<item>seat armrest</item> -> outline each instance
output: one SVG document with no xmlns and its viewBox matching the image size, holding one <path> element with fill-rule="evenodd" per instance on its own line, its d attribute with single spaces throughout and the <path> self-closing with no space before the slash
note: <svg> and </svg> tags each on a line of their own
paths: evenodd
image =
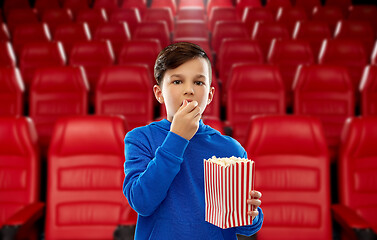
<svg viewBox="0 0 377 240">
<path fill-rule="evenodd" d="M 339 204 L 333 204 L 332 207 L 332 212 L 334 219 L 338 222 L 349 238 L 354 239 L 361 239 L 363 240 L 376 239 L 376 235 L 373 231 L 370 224 L 360 216 L 352 209 L 346 206 Z"/>
<path fill-rule="evenodd" d="M 124 207 L 123 208 L 120 215 L 119 222 L 119 223 L 113 234 L 114 240 L 133 240 L 135 232 L 137 219 L 137 213 L 128 205 Z"/>
<path fill-rule="evenodd" d="M 230 123 L 231 122 L 225 121 L 224 124 L 224 131 L 225 135 L 229 136 L 233 136 L 233 129 Z"/>
<path fill-rule="evenodd" d="M 43 216 L 44 212 L 44 208 L 45 204 L 41 202 L 37 202 L 28 205 L 23 208 L 17 212 L 4 222 L 3 226 L 1 230 L 1 239 L 5 240 L 9 240 L 14 239 L 20 234 L 25 234 L 25 232 Z"/>
</svg>

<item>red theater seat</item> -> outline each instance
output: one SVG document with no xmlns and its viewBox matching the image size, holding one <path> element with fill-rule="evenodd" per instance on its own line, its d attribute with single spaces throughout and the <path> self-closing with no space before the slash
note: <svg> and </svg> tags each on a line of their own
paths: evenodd
<svg viewBox="0 0 377 240">
<path fill-rule="evenodd" d="M 261 1 L 259 0 L 239 0 L 236 5 L 236 8 L 238 19 L 242 19 L 244 12 L 246 8 L 261 8 L 262 6 Z"/>
<path fill-rule="evenodd" d="M 94 0 L 93 7 L 93 8 L 98 9 L 105 9 L 107 14 L 109 14 L 113 11 L 119 9 L 118 2 L 118 0 Z"/>
<path fill-rule="evenodd" d="M 16 65 L 16 57 L 12 47 L 12 45 L 10 42 L 4 41 L 0 41 L 0 53 L 1 51 L 0 58 L 0 67 L 15 67 Z"/>
<path fill-rule="evenodd" d="M 340 141 L 340 136 L 345 120 L 349 117 L 354 115 L 354 102 L 353 87 L 348 73 L 346 68 L 340 66 L 320 65 L 312 65 L 310 66 L 303 66 L 299 69 L 293 86 L 294 94 L 294 113 L 298 115 L 309 115 L 317 117 L 321 120 L 325 132 L 326 140 L 328 145 L 330 157 L 333 163 L 337 160 Z"/>
<path fill-rule="evenodd" d="M 375 217 L 377 210 L 377 203 L 376 182 L 370 179 L 374 179 L 377 174 L 375 166 L 377 155 L 375 144 L 377 140 L 377 118 L 373 115 L 368 117 L 359 117 L 349 118 L 346 123 L 342 133 L 342 143 L 338 169 L 339 203 L 333 206 L 334 217 L 344 228 L 343 239 L 372 239 L 376 237 L 377 233 L 377 220 Z"/>
<path fill-rule="evenodd" d="M 119 23 L 112 22 L 108 22 L 106 23 L 100 24 L 97 28 L 93 38 L 95 40 L 109 40 L 111 44 L 116 59 L 117 59 L 120 52 L 121 46 L 122 48 L 123 43 L 131 40 L 131 36 L 130 31 L 126 22 L 117 22 Z"/>
<path fill-rule="evenodd" d="M 159 53 L 162 49 L 160 43 L 157 39 L 151 39 L 149 40 L 134 40 L 127 42 L 125 42 L 121 48 L 118 60 L 118 65 L 131 64 L 145 64 L 148 66 L 151 76 L 153 76 L 154 69 L 154 65 L 157 57 Z"/>
<path fill-rule="evenodd" d="M 208 0 L 207 3 L 206 9 L 207 13 L 207 16 L 210 16 L 212 9 L 212 8 L 217 7 L 233 7 L 233 5 L 232 0 Z"/>
<path fill-rule="evenodd" d="M 326 0 L 325 5 L 326 6 L 334 6 L 339 7 L 342 11 L 344 15 L 344 16 L 348 16 L 347 15 L 349 9 L 352 5 L 352 0 Z"/>
<path fill-rule="evenodd" d="M 20 72 L 17 68 L 13 67 L 0 67 L 0 80 L 1 78 L 0 85 L 0 117 L 9 116 L 23 116 L 23 106 L 24 102 L 23 101 L 24 87 Z"/>
<path fill-rule="evenodd" d="M 31 8 L 29 0 L 4 0 L 3 3 L 3 10 L 5 18 L 6 19 L 9 13 L 12 9 L 29 9 Z"/>
<path fill-rule="evenodd" d="M 146 0 L 124 0 L 122 4 L 122 8 L 125 9 L 136 8 L 140 14 L 140 17 L 143 17 L 144 14 L 147 9 L 147 5 Z"/>
<path fill-rule="evenodd" d="M 246 27 L 243 22 L 237 21 L 217 21 L 215 25 L 214 29 L 212 33 L 211 45 L 213 50 L 215 53 L 219 53 L 220 47 L 223 39 L 228 38 L 238 38 L 249 39 L 249 38 Z"/>
<path fill-rule="evenodd" d="M 152 1 L 151 8 L 164 8 L 166 7 L 170 9 L 174 17 L 175 16 L 177 11 L 177 8 L 175 0 L 160 0 L 156 1 Z"/>
<path fill-rule="evenodd" d="M 338 22 L 334 35 L 334 39 L 346 39 L 361 40 L 365 48 L 365 53 L 366 51 L 367 56 L 369 56 L 373 49 L 374 45 L 376 41 L 376 32 L 373 27 L 370 23 L 366 21 L 354 20 L 342 20 Z"/>
<path fill-rule="evenodd" d="M 62 66 L 66 65 L 66 56 L 63 49 L 61 42 L 35 42 L 25 44 L 20 54 L 20 59 L 19 63 L 20 69 L 26 89 L 29 89 L 32 80 L 35 72 L 38 68 L 56 66 Z"/>
<path fill-rule="evenodd" d="M 48 42 L 51 40 L 51 36 L 50 32 L 46 23 L 24 23 L 26 24 L 21 24 L 16 26 L 11 35 L 12 37 L 12 42 L 14 50 L 15 50 L 16 56 L 19 56 L 21 51 L 23 47 L 26 43 L 39 42 Z"/>
<path fill-rule="evenodd" d="M 376 32 L 377 30 L 377 23 L 375 20 L 375 19 L 377 15 L 377 6 L 375 5 L 353 5 L 349 7 L 348 18 L 350 20 L 366 21 L 370 23 L 373 27 Z"/>
<path fill-rule="evenodd" d="M 293 103 L 293 94 L 292 87 L 293 83 L 296 73 L 297 68 L 301 65 L 307 65 L 314 64 L 315 60 L 309 43 L 303 40 L 278 40 L 274 39 L 271 44 L 268 57 L 268 63 L 278 66 L 280 70 L 285 88 L 286 99 L 286 103 L 288 107 L 292 107 Z"/>
<path fill-rule="evenodd" d="M 135 225 L 136 221 L 136 215 L 130 207 L 119 188 L 122 184 L 124 173 L 122 167 L 124 160 L 124 147 L 123 140 L 127 130 L 124 119 L 114 116 L 80 116 L 82 117 L 63 118 L 57 121 L 52 137 L 48 160 L 47 179 L 47 208 L 45 226 L 45 239 L 56 239 L 61 238 L 74 240 L 93 239 L 114 240 L 113 233 L 117 226 L 123 216 Z"/>
<path fill-rule="evenodd" d="M 258 233 L 258 239 L 279 239 L 284 240 L 293 239 L 314 239 L 332 240 L 332 227 L 330 207 L 330 166 L 325 137 L 320 122 L 315 118 L 304 116 L 260 116 L 252 119 L 247 143 L 245 148 L 249 158 L 255 161 L 257 169 L 255 179 L 255 189 L 262 192 L 262 198 L 263 210 L 266 217 L 262 228 Z"/>
<path fill-rule="evenodd" d="M 47 24 L 52 34 L 53 36 L 58 26 L 65 24 L 69 24 L 73 22 L 73 16 L 71 10 L 67 9 L 46 9 L 43 13 L 41 17 L 41 20 Z"/>
<path fill-rule="evenodd" d="M 162 7 L 160 8 L 153 8 L 147 9 L 143 17 L 143 21 L 148 22 L 161 21 L 165 21 L 168 27 L 169 32 L 173 32 L 174 28 L 174 17 L 170 8 L 166 7 Z"/>
<path fill-rule="evenodd" d="M 74 16 L 75 17 L 76 17 L 78 12 L 85 9 L 89 9 L 89 2 L 91 1 L 85 0 L 63 0 L 62 3 L 63 8 L 71 10 Z"/>
<path fill-rule="evenodd" d="M 86 22 L 89 26 L 91 33 L 94 33 L 99 25 L 108 21 L 107 16 L 105 9 L 101 8 L 102 9 L 83 9 L 78 12 L 76 18 L 76 22 L 81 23 Z"/>
<path fill-rule="evenodd" d="M 121 115 L 125 117 L 130 129 L 148 124 L 153 121 L 154 113 L 153 114 L 154 98 L 152 91 L 152 82 L 150 77 L 151 75 L 146 65 L 124 65 L 122 66 L 114 66 L 103 68 L 102 72 L 101 72 L 95 94 L 95 112 L 99 115 Z"/>
<path fill-rule="evenodd" d="M 371 55 L 371 59 L 370 60 L 371 64 L 377 65 L 377 40 L 376 43 L 374 47 L 373 51 Z"/>
<path fill-rule="evenodd" d="M 295 28 L 295 29 L 293 33 L 293 39 L 308 41 L 312 49 L 313 54 L 316 60 L 318 57 L 319 53 L 323 40 L 332 38 L 332 33 L 328 24 L 324 21 L 323 21 L 307 20 L 309 21 L 297 22 Z"/>
<path fill-rule="evenodd" d="M 362 77 L 359 90 L 360 91 L 361 99 L 361 112 L 362 116 L 369 116 L 373 115 L 373 116 L 377 115 L 377 65 L 370 65 L 365 67 Z"/>
<path fill-rule="evenodd" d="M 309 17 L 311 16 L 313 11 L 315 7 L 317 7 L 321 6 L 321 0 L 295 0 L 295 5 L 296 7 L 300 7 L 304 8 L 306 12 Z"/>
<path fill-rule="evenodd" d="M 43 214 L 44 203 L 39 202 L 41 187 L 40 183 L 41 173 L 40 171 L 41 167 L 37 143 L 37 136 L 33 122 L 29 118 L 21 117 L 4 117 L 0 119 L 0 174 L 1 178 L 0 199 L 0 230 L 2 234 L 2 239 L 13 239 L 16 234 L 24 239 L 38 239 L 36 222 Z"/>
<path fill-rule="evenodd" d="M 277 22 L 284 24 L 287 28 L 289 32 L 290 37 L 291 36 L 294 30 L 296 22 L 299 21 L 305 21 L 309 18 L 304 8 L 298 7 L 291 7 L 285 8 L 287 7 L 282 7 L 278 9 L 277 16 L 276 18 Z"/>
<path fill-rule="evenodd" d="M 291 8 L 292 6 L 292 2 L 289 0 L 267 0 L 266 3 L 265 7 L 269 9 L 273 12 L 274 16 L 277 13 L 278 9 L 282 7 L 287 8 Z"/>
<path fill-rule="evenodd" d="M 263 54 L 258 42 L 254 40 L 247 39 L 243 39 L 226 38 L 222 42 L 219 52 L 217 56 L 217 64 L 216 64 L 221 82 L 222 85 L 223 103 L 226 101 L 226 93 L 229 87 L 229 82 L 230 70 L 234 64 L 241 63 L 247 63 L 260 64 L 264 63 L 264 59 Z"/>
<path fill-rule="evenodd" d="M 225 135 L 225 131 L 224 129 L 225 125 L 223 121 L 222 121 L 218 118 L 214 117 L 210 117 L 204 116 L 202 118 L 204 124 L 208 125 L 214 129 L 218 131 L 222 134 Z"/>
<path fill-rule="evenodd" d="M 6 41 L 10 41 L 10 34 L 8 29 L 7 24 L 3 23 L 0 23 L 0 42 Z"/>
<path fill-rule="evenodd" d="M 46 11 L 52 9 L 59 9 L 61 7 L 60 4 L 60 0 L 35 0 L 34 4 L 34 8 L 38 11 L 39 14 L 43 14 Z"/>
<path fill-rule="evenodd" d="M 83 66 L 90 86 L 90 93 L 93 94 L 97 84 L 100 73 L 103 67 L 109 66 L 113 65 L 115 60 L 110 42 L 109 40 L 103 41 L 98 40 L 94 41 L 87 41 L 77 42 L 74 44 L 69 57 L 69 65 L 74 66 Z"/>
<path fill-rule="evenodd" d="M 280 23 L 276 22 L 258 22 L 260 21 L 256 22 L 254 26 L 252 35 L 252 39 L 258 41 L 261 47 L 263 53 L 266 59 L 267 59 L 268 53 L 273 39 L 290 39 L 289 31 L 288 30 L 286 26 Z"/>
<path fill-rule="evenodd" d="M 345 18 L 344 13 L 343 13 L 341 8 L 337 6 L 321 6 L 313 8 L 313 11 L 312 15 L 311 20 L 322 21 L 327 22 L 329 25 L 332 34 L 334 32 L 337 22 Z"/>
<path fill-rule="evenodd" d="M 72 53 L 71 52 L 73 46 L 76 42 L 87 41 L 91 40 L 91 35 L 89 27 L 87 23 L 73 23 L 58 25 L 53 36 L 54 41 L 60 41 L 62 44 L 65 51 L 68 56 Z"/>
<path fill-rule="evenodd" d="M 208 28 L 210 32 L 213 32 L 216 22 L 221 21 L 236 21 L 238 20 L 236 10 L 234 7 L 213 7 L 208 17 Z"/>
<path fill-rule="evenodd" d="M 23 8 L 19 9 L 18 8 L 10 10 L 7 16 L 7 26 L 11 33 L 13 34 L 13 32 L 16 26 L 22 24 L 35 23 L 39 23 L 38 15 L 36 9 L 28 8 Z"/>
<path fill-rule="evenodd" d="M 227 102 L 227 120 L 232 128 L 232 136 L 244 146 L 247 139 L 247 134 L 250 118 L 255 115 L 264 114 L 284 114 L 285 112 L 284 86 L 282 80 L 279 70 L 276 66 L 256 64 L 238 64 L 233 66 L 230 78 Z"/>
<path fill-rule="evenodd" d="M 201 38 L 205 39 L 209 42 L 209 32 L 206 25 L 206 22 L 201 20 L 178 20 L 180 21 L 176 21 L 175 28 L 175 29 L 173 33 L 173 41 L 177 42 L 176 41 L 176 39 L 185 38 Z"/>
<path fill-rule="evenodd" d="M 193 7 L 181 7 L 178 11 L 176 16 L 176 20 L 178 21 L 185 20 L 197 20 L 206 21 L 207 19 L 207 15 L 206 17 L 205 11 L 203 7 L 197 7 L 191 6 Z M 192 0 L 188 0 L 190 1 Z"/>
<path fill-rule="evenodd" d="M 112 11 L 109 16 L 109 22 L 125 22 L 127 23 L 130 30 L 131 36 L 133 36 L 135 30 L 138 25 L 141 21 L 141 19 L 139 11 L 137 8 L 129 8 L 125 9 L 119 9 Z"/>
<path fill-rule="evenodd" d="M 368 64 L 368 56 L 365 51 L 363 44 L 360 40 L 336 39 L 326 39 L 322 44 L 320 53 L 317 61 L 321 64 L 329 64 L 338 65 L 346 67 L 349 72 L 355 93 L 355 98 L 357 104 L 359 101 L 359 97 L 357 89 L 358 89 L 364 67 Z"/>
<path fill-rule="evenodd" d="M 262 22 L 275 22 L 275 17 L 272 12 L 272 11 L 266 8 L 260 7 L 262 8 L 252 8 L 249 7 L 245 8 L 244 13 L 242 19 L 247 29 L 249 34 L 251 34 L 255 24 L 257 21 Z"/>
<path fill-rule="evenodd" d="M 30 99 L 29 106 L 30 116 L 35 123 L 39 138 L 41 150 L 44 157 L 47 152 L 55 122 L 61 117 L 66 116 L 73 116 L 86 115 L 88 111 L 88 103 L 87 96 L 89 87 L 84 73 L 82 68 L 78 67 L 54 67 L 38 69 L 35 74 L 30 90 Z"/>
<path fill-rule="evenodd" d="M 171 41 L 170 38 L 170 34 L 166 22 L 162 21 L 155 21 L 153 22 L 142 22 L 138 24 L 134 33 L 133 38 L 135 40 L 153 39 L 157 39 L 161 42 L 160 43 L 163 48 L 169 45 L 170 45 Z"/>
<path fill-rule="evenodd" d="M 179 2 L 178 11 L 178 13 L 181 9 L 188 8 L 201 8 L 203 10 L 205 9 L 204 2 L 205 1 L 199 0 L 181 0 L 176 2 Z"/>
</svg>

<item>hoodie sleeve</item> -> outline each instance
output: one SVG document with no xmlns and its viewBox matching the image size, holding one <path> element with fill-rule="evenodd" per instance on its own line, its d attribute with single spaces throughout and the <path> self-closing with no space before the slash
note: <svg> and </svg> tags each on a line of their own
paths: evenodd
<svg viewBox="0 0 377 240">
<path fill-rule="evenodd" d="M 258 207 L 258 210 L 259 214 L 253 220 L 253 221 L 252 225 L 243 226 L 241 227 L 237 227 L 236 232 L 238 234 L 244 235 L 246 236 L 250 236 L 254 234 L 260 230 L 262 226 L 264 217 L 263 213 L 261 208 Z"/>
<path fill-rule="evenodd" d="M 165 198 L 173 180 L 180 170 L 180 166 L 183 161 L 183 156 L 189 141 L 172 132 L 168 133 L 161 146 L 157 148 L 156 152 L 152 154 L 147 142 L 142 140 L 143 137 L 132 131 L 125 136 L 125 163 L 124 165 L 125 177 L 123 185 L 123 192 L 132 208 L 142 216 L 147 216 L 151 215 Z"/>
</svg>

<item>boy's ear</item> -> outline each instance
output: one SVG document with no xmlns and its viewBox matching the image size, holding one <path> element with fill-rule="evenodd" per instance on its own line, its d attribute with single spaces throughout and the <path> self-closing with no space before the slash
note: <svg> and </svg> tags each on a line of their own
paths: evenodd
<svg viewBox="0 0 377 240">
<path fill-rule="evenodd" d="M 213 87 L 211 87 L 209 93 L 207 103 L 208 106 L 212 101 L 214 96 L 215 90 L 215 88 Z"/>
<path fill-rule="evenodd" d="M 157 100 L 161 105 L 162 103 L 163 105 L 164 101 L 162 94 L 162 91 L 160 87 L 161 86 L 155 85 L 154 84 L 153 91 L 155 96 Z"/>
</svg>

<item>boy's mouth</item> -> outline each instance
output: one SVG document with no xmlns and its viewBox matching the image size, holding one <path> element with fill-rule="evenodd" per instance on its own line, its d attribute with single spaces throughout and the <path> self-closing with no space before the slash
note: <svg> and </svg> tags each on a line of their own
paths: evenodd
<svg viewBox="0 0 377 240">
<path fill-rule="evenodd" d="M 182 106 L 184 102 L 185 101 L 187 101 L 189 103 L 193 101 L 194 100 L 189 99 L 185 99 L 185 100 L 183 100 L 180 106 Z"/>
</svg>

